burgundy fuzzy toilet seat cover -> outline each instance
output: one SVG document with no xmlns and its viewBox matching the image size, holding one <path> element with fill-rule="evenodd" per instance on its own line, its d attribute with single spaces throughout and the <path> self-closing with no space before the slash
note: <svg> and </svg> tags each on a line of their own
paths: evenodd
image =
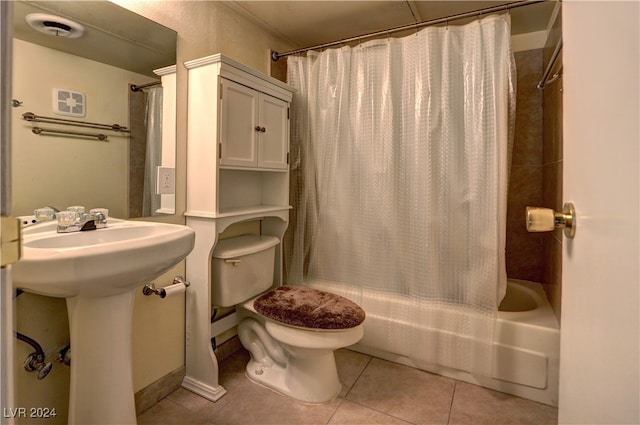
<svg viewBox="0 0 640 425">
<path fill-rule="evenodd" d="M 261 296 L 253 302 L 257 312 L 269 318 L 289 325 L 317 329 L 346 329 L 355 327 L 361 324 L 365 318 L 365 311 L 355 303 L 339 295 L 302 286 L 281 286 Z"/>
</svg>

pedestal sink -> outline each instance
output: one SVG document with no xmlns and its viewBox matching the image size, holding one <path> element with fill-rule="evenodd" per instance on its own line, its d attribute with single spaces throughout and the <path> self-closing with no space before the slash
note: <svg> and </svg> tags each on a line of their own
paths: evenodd
<svg viewBox="0 0 640 425">
<path fill-rule="evenodd" d="M 56 222 L 50 222 L 34 225 L 23 230 L 23 258 L 13 266 L 14 285 L 27 291 L 49 296 L 66 298 L 69 317 L 72 353 L 69 416 L 69 424 L 136 424 L 136 417 L 132 379 L 131 326 L 133 301 L 136 288 L 159 276 L 184 259 L 194 247 L 195 233 L 189 227 L 163 223 L 110 219 L 107 228 L 73 233 L 56 233 Z"/>
</svg>

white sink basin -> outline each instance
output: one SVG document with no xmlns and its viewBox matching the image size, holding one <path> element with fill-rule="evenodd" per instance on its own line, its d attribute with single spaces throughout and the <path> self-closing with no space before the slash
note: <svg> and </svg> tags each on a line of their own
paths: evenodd
<svg viewBox="0 0 640 425">
<path fill-rule="evenodd" d="M 71 345 L 74 357 L 71 366 L 68 423 L 75 425 L 106 424 L 115 425 L 136 423 L 136 417 L 132 371 L 131 323 L 136 288 L 166 272 L 186 257 L 194 246 L 195 232 L 187 226 L 150 222 L 110 219 L 106 228 L 74 233 L 56 233 L 56 222 L 41 223 L 23 230 L 23 258 L 12 266 L 14 285 L 27 291 L 49 296 L 66 298 L 69 320 Z"/>
<path fill-rule="evenodd" d="M 23 258 L 13 266 L 13 279 L 15 286 L 31 292 L 54 297 L 97 296 L 114 295 L 136 287 L 157 277 L 184 259 L 193 248 L 195 237 L 193 230 L 185 226 L 151 222 L 122 220 L 110 218 L 108 228 L 70 233 L 56 233 L 56 221 L 39 224 L 23 230 Z"/>
</svg>

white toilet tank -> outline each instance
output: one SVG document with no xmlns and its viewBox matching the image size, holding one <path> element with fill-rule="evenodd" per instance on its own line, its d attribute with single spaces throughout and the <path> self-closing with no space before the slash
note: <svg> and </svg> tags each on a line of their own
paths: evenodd
<svg viewBox="0 0 640 425">
<path fill-rule="evenodd" d="M 245 235 L 221 240 L 217 243 L 213 252 L 212 269 L 212 303 L 217 306 L 227 307 L 236 305 L 267 290 L 273 284 L 275 248 L 280 241 L 277 237 L 264 235 Z"/>
</svg>

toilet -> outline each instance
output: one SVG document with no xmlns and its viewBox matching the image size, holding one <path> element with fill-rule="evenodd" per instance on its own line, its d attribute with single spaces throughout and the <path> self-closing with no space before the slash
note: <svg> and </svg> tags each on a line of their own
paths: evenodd
<svg viewBox="0 0 640 425">
<path fill-rule="evenodd" d="M 334 354 L 334 350 L 355 344 L 362 338 L 365 313 L 358 305 L 339 295 L 306 287 L 285 285 L 272 289 L 275 263 L 275 250 L 280 241 L 277 237 L 264 235 L 244 235 L 219 241 L 213 252 L 212 277 L 212 300 L 215 305 L 225 307 L 235 306 L 239 316 L 238 333 L 241 343 L 249 352 L 251 357 L 246 367 L 246 375 L 252 381 L 285 395 L 307 403 L 320 403 L 332 400 L 340 393 L 342 387 L 338 377 Z"/>
</svg>

